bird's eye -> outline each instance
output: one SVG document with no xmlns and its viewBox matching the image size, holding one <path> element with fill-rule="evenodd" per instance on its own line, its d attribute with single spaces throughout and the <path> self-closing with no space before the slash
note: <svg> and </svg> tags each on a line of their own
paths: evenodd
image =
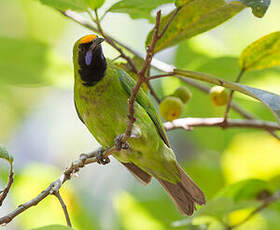
<svg viewBox="0 0 280 230">
<path fill-rule="evenodd" d="M 89 65 L 91 64 L 92 60 L 92 55 L 93 57 L 92 50 L 88 50 L 86 53 L 85 57 L 85 61 L 86 65 L 90 66 Z"/>
</svg>

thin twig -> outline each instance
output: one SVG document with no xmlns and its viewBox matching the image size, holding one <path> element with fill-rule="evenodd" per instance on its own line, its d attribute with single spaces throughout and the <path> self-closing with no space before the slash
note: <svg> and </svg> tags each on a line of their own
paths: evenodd
<svg viewBox="0 0 280 230">
<path fill-rule="evenodd" d="M 67 210 L 67 207 L 62 198 L 59 191 L 58 191 L 53 194 L 56 196 L 60 203 L 64 213 L 66 221 L 68 227 L 72 227 L 70 218 L 69 214 Z"/>
<path fill-rule="evenodd" d="M 176 129 L 180 129 L 191 130 L 195 127 L 222 127 L 223 129 L 223 118 L 181 118 L 179 119 L 174 120 L 171 122 L 166 122 L 165 121 L 164 126 L 167 131 Z M 270 122 L 258 120 L 249 120 L 233 119 L 229 119 L 227 128 L 249 128 L 267 130 L 280 130 L 280 126 L 278 123 L 274 122 Z"/>
<path fill-rule="evenodd" d="M 250 213 L 247 217 L 240 222 L 238 223 L 227 227 L 227 230 L 231 230 L 235 228 L 239 227 L 248 221 L 252 218 L 258 213 L 265 209 L 266 208 L 271 204 L 280 199 L 280 193 L 278 192 L 275 193 L 275 194 L 265 199 L 261 205 Z"/>
<path fill-rule="evenodd" d="M 37 196 L 31 200 L 25 203 L 18 206 L 15 210 L 0 218 L 0 223 L 1 225 L 6 224 L 13 220 L 14 218 L 26 210 L 33 206 L 35 206 L 39 203 L 45 198 L 49 195 L 52 194 L 57 193 L 61 187 L 66 181 L 71 179 L 71 175 L 76 172 L 80 170 L 79 169 L 84 167 L 85 165 L 97 162 L 97 156 L 101 153 L 104 158 L 105 158 L 114 153 L 120 150 L 117 146 L 112 146 L 114 147 L 109 148 L 104 151 L 105 150 L 98 150 L 93 152 L 89 154 L 81 154 L 79 159 L 71 163 L 71 164 L 58 179 L 53 182 L 43 191 Z"/>
<path fill-rule="evenodd" d="M 129 56 L 126 55 L 121 48 L 117 46 L 111 37 L 107 36 L 104 32 L 101 26 L 101 25 L 97 10 L 95 10 L 95 16 L 96 16 L 95 20 L 98 30 L 99 33 L 103 36 L 107 43 L 108 43 L 120 53 L 121 57 L 125 59 L 131 67 L 131 68 L 134 73 L 138 73 L 138 69 L 137 68 Z"/>
<path fill-rule="evenodd" d="M 149 89 L 150 93 L 154 98 L 157 102 L 159 104 L 161 101 L 162 100 L 158 97 L 153 88 L 149 81 L 146 82 L 146 83 Z"/>
<path fill-rule="evenodd" d="M 228 116 L 229 114 L 230 109 L 232 100 L 233 98 L 234 91 L 232 90 L 231 89 L 229 99 L 226 109 L 224 119 L 225 126 L 226 125 Z M 242 69 L 238 75 L 235 81 L 237 83 L 239 82 L 245 71 L 245 69 Z"/>
<path fill-rule="evenodd" d="M 164 27 L 163 29 L 158 36 L 158 39 L 161 39 L 165 33 L 172 22 L 178 13 L 182 8 L 183 7 L 177 7 L 173 14 L 172 15 L 169 19 L 167 23 Z"/>
<path fill-rule="evenodd" d="M 153 80 L 165 77 L 170 77 L 176 75 L 172 72 L 164 74 L 163 74 L 151 76 L 145 80 L 148 81 Z"/>
<path fill-rule="evenodd" d="M 10 169 L 8 182 L 6 186 L 3 191 L 0 192 L 0 206 L 1 208 L 2 204 L 6 197 L 10 189 L 13 182 L 13 178 L 14 174 L 12 162 L 10 165 Z"/>
<path fill-rule="evenodd" d="M 225 129 L 227 126 L 227 122 L 229 114 L 230 109 L 232 106 L 233 108 L 232 103 L 233 98 L 234 90 L 231 90 L 230 92 L 229 99 L 226 109 L 224 117 L 223 126 Z M 241 78 L 243 75 L 245 71 L 245 69 L 241 69 L 241 70 L 237 77 L 235 81 L 236 83 L 240 82 Z M 278 140 L 280 140 L 280 137 L 271 130 L 267 130 L 272 136 Z M 253 118 L 248 118 L 251 119 Z"/>
<path fill-rule="evenodd" d="M 136 85 L 133 87 L 131 95 L 129 99 L 129 109 L 128 122 L 125 134 L 122 139 L 123 142 L 126 142 L 127 140 L 131 135 L 132 130 L 134 122 L 137 120 L 134 116 L 134 103 L 139 90 L 142 84 L 145 80 L 146 76 L 145 77 L 146 72 L 149 67 L 152 60 L 152 58 L 154 54 L 154 50 L 159 37 L 159 30 L 161 14 L 161 11 L 157 11 L 156 21 L 153 34 L 151 43 L 147 48 L 146 56 L 142 68 L 138 73 L 138 79 Z"/>
</svg>

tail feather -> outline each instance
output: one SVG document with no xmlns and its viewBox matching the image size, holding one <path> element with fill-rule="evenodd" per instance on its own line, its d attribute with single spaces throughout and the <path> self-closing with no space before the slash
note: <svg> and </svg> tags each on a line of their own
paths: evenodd
<svg viewBox="0 0 280 230">
<path fill-rule="evenodd" d="M 171 183 L 162 179 L 158 178 L 157 179 L 162 186 L 163 186 L 182 214 L 191 215 L 192 215 L 195 209 L 195 203 L 201 205 L 205 204 L 206 200 L 204 194 L 179 165 L 177 164 L 178 169 L 181 177 L 181 181 L 176 184 Z"/>
<path fill-rule="evenodd" d="M 146 185 L 151 182 L 152 176 L 147 173 L 134 164 L 132 163 L 124 163 L 122 162 L 123 165 L 129 170 L 131 174 L 135 176 L 142 184 Z"/>
<path fill-rule="evenodd" d="M 200 189 L 192 180 L 182 168 L 178 163 L 177 166 L 181 178 L 180 182 L 175 184 L 162 179 L 157 177 L 156 178 L 159 182 L 165 189 L 181 213 L 185 215 L 192 215 L 195 210 L 195 204 L 203 205 L 206 201 L 205 197 L 203 193 Z M 122 163 L 140 182 L 146 185 L 151 182 L 152 176 L 144 171 L 133 163 Z"/>
<path fill-rule="evenodd" d="M 206 202 L 206 200 L 203 192 L 202 191 L 194 182 L 181 167 L 178 163 L 177 166 L 179 170 L 181 178 L 181 183 L 183 188 L 190 194 L 192 198 L 196 203 L 200 205 L 204 205 Z"/>
</svg>

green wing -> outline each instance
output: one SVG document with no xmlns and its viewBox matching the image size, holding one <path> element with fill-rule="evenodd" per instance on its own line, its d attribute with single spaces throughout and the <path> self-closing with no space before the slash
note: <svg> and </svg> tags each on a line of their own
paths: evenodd
<svg viewBox="0 0 280 230">
<path fill-rule="evenodd" d="M 140 89 L 137 95 L 136 99 L 137 103 L 141 105 L 145 110 L 148 114 L 155 125 L 161 137 L 167 146 L 170 147 L 170 145 L 167 137 L 166 132 L 160 119 L 153 105 L 148 97 L 145 92 L 141 89 Z M 122 70 L 118 68 L 119 72 L 119 76 L 120 82 L 121 82 L 123 87 L 130 96 L 131 94 L 132 89 L 135 85 L 137 83 Z"/>
</svg>

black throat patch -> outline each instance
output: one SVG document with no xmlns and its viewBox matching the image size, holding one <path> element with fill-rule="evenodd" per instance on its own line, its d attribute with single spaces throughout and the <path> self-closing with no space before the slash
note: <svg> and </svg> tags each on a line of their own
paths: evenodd
<svg viewBox="0 0 280 230">
<path fill-rule="evenodd" d="M 89 43 L 84 43 L 79 45 L 79 64 L 80 68 L 79 73 L 83 82 L 83 85 L 88 86 L 92 86 L 94 85 L 104 77 L 107 65 L 106 60 L 103 54 L 101 45 L 98 45 L 94 50 L 90 50 L 90 47 L 92 43 L 91 42 Z"/>
</svg>

